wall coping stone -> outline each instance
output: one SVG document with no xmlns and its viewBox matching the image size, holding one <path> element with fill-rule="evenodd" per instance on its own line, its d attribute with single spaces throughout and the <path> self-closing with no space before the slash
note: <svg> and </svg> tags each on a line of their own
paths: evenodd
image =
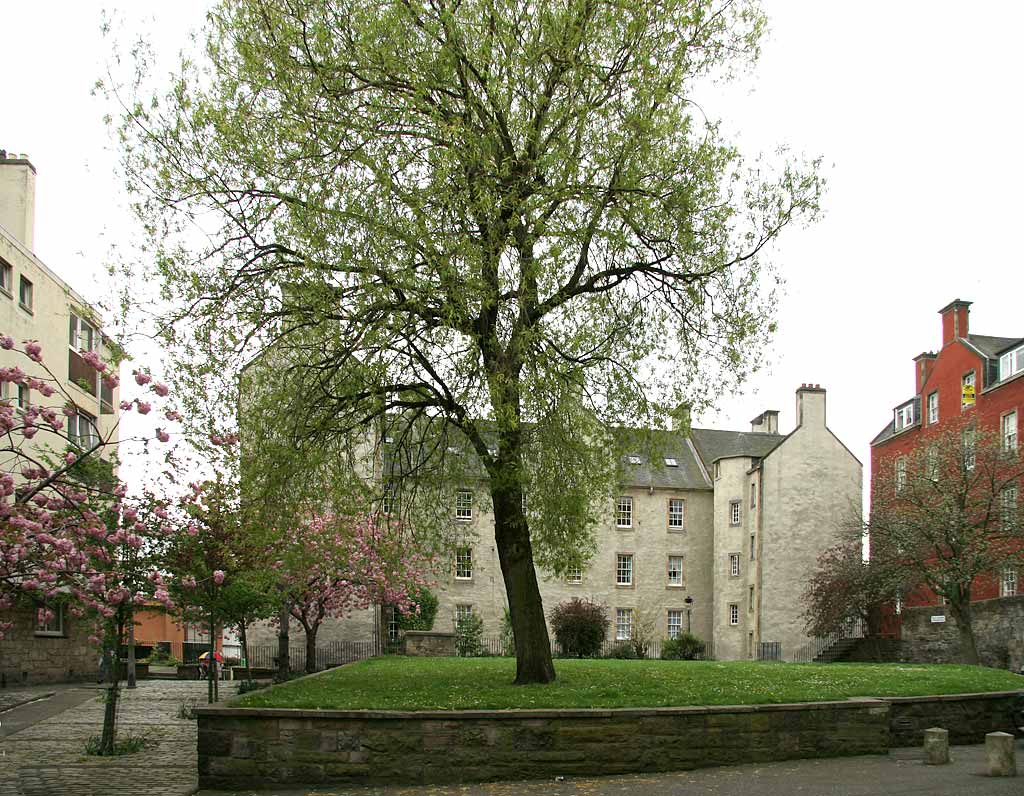
<svg viewBox="0 0 1024 796">
<path fill-rule="evenodd" d="M 402 634 L 407 637 L 430 637 L 455 638 L 457 634 L 453 632 L 432 631 L 406 630 Z"/>
<path fill-rule="evenodd" d="M 935 702 L 956 701 L 968 699 L 974 700 L 983 699 L 1000 699 L 1010 697 L 1024 697 L 1024 689 L 1007 691 L 938 695 L 899 697 L 879 697 L 884 701 L 898 704 L 916 702 Z"/>
<path fill-rule="evenodd" d="M 888 709 L 888 701 L 884 699 L 858 698 L 843 701 L 746 705 L 696 706 L 633 708 L 515 709 L 489 710 L 439 710 L 405 711 L 356 709 L 344 710 L 315 710 L 291 708 L 263 708 L 231 707 L 223 703 L 195 708 L 196 715 L 241 718 L 254 718 L 385 719 L 464 720 L 468 719 L 511 720 L 557 718 L 636 718 L 672 715 L 696 715 L 844 709 L 855 710 L 868 705 Z"/>
</svg>

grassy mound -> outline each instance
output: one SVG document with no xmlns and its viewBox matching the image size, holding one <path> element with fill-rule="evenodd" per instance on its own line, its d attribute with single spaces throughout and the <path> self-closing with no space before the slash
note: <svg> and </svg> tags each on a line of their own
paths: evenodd
<svg viewBox="0 0 1024 796">
<path fill-rule="evenodd" d="M 910 696 L 986 692 L 1024 689 L 1024 677 L 1006 671 L 974 666 L 907 664 L 792 664 L 760 662 L 585 660 L 557 660 L 557 682 L 546 686 L 513 686 L 515 661 L 508 658 L 410 658 L 394 656 L 367 660 L 313 677 L 304 678 L 243 696 L 231 704 L 240 707 L 408 710 L 469 709 L 604 708 L 758 704 L 839 700 L 851 697 Z"/>
</svg>

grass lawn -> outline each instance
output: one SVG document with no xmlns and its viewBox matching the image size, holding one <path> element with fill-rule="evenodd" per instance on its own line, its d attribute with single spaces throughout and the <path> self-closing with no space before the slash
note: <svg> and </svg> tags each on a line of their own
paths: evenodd
<svg viewBox="0 0 1024 796">
<path fill-rule="evenodd" d="M 241 707 L 257 707 L 390 710 L 633 707 L 752 704 L 839 700 L 857 696 L 907 696 L 983 692 L 1024 689 L 1024 677 L 1006 671 L 974 666 L 906 664 L 793 664 L 761 662 L 586 660 L 556 660 L 557 682 L 546 686 L 512 686 L 516 662 L 510 658 L 413 658 L 390 656 L 362 661 L 312 678 L 305 678 L 245 695 L 231 704 Z"/>
</svg>

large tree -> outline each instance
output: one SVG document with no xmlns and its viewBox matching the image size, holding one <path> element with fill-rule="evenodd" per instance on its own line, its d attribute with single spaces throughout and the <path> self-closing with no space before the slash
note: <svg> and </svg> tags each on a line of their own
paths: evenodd
<svg viewBox="0 0 1024 796">
<path fill-rule="evenodd" d="M 925 588 L 944 599 L 958 627 L 961 660 L 966 663 L 979 663 L 973 628 L 972 601 L 979 578 L 999 576 L 1004 567 L 1017 567 L 1024 563 L 1024 529 L 1018 507 L 1024 476 L 1024 458 L 1019 447 L 977 427 L 973 417 L 925 436 L 911 453 L 884 460 L 872 483 L 871 515 L 867 524 L 872 565 L 890 583 L 904 582 Z"/>
<path fill-rule="evenodd" d="M 478 0 L 228 0 L 208 16 L 205 55 L 184 61 L 172 89 L 153 99 L 137 94 L 124 102 L 121 130 L 127 172 L 171 309 L 163 318 L 167 342 L 180 353 L 179 380 L 235 373 L 234 365 L 270 350 L 288 377 L 264 380 L 293 451 L 371 430 L 416 448 L 402 481 L 427 473 L 448 479 L 469 477 L 460 463 L 472 456 L 493 509 L 494 531 L 515 640 L 518 682 L 548 682 L 555 676 L 534 563 L 556 570 L 585 556 L 616 466 L 607 432 L 614 424 L 663 425 L 670 410 L 684 402 L 699 410 L 750 373 L 772 324 L 771 282 L 764 249 L 791 220 L 815 214 L 821 188 L 815 165 L 759 163 L 748 169 L 696 96 L 755 60 L 766 19 L 749 0 L 664 0 L 657 2 Z M 211 389 L 181 384 L 184 395 L 206 396 Z"/>
</svg>

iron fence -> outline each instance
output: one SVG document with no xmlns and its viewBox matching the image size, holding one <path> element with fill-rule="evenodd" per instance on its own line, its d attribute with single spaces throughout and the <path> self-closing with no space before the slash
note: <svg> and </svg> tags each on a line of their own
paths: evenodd
<svg viewBox="0 0 1024 796">
<path fill-rule="evenodd" d="M 140 660 L 151 660 L 155 665 L 196 664 L 201 655 L 209 650 L 209 642 L 173 642 L 140 643 L 136 645 L 136 658 Z M 376 641 L 366 641 L 335 641 L 318 644 L 315 653 L 315 667 L 318 671 L 383 653 Z M 277 645 L 250 645 L 248 647 L 248 664 L 251 668 L 277 669 L 279 649 Z M 307 652 L 304 644 L 289 646 L 289 660 L 291 671 L 305 671 Z M 243 666 L 246 658 L 238 646 L 231 651 L 224 649 L 224 662 L 226 666 Z"/>
</svg>

